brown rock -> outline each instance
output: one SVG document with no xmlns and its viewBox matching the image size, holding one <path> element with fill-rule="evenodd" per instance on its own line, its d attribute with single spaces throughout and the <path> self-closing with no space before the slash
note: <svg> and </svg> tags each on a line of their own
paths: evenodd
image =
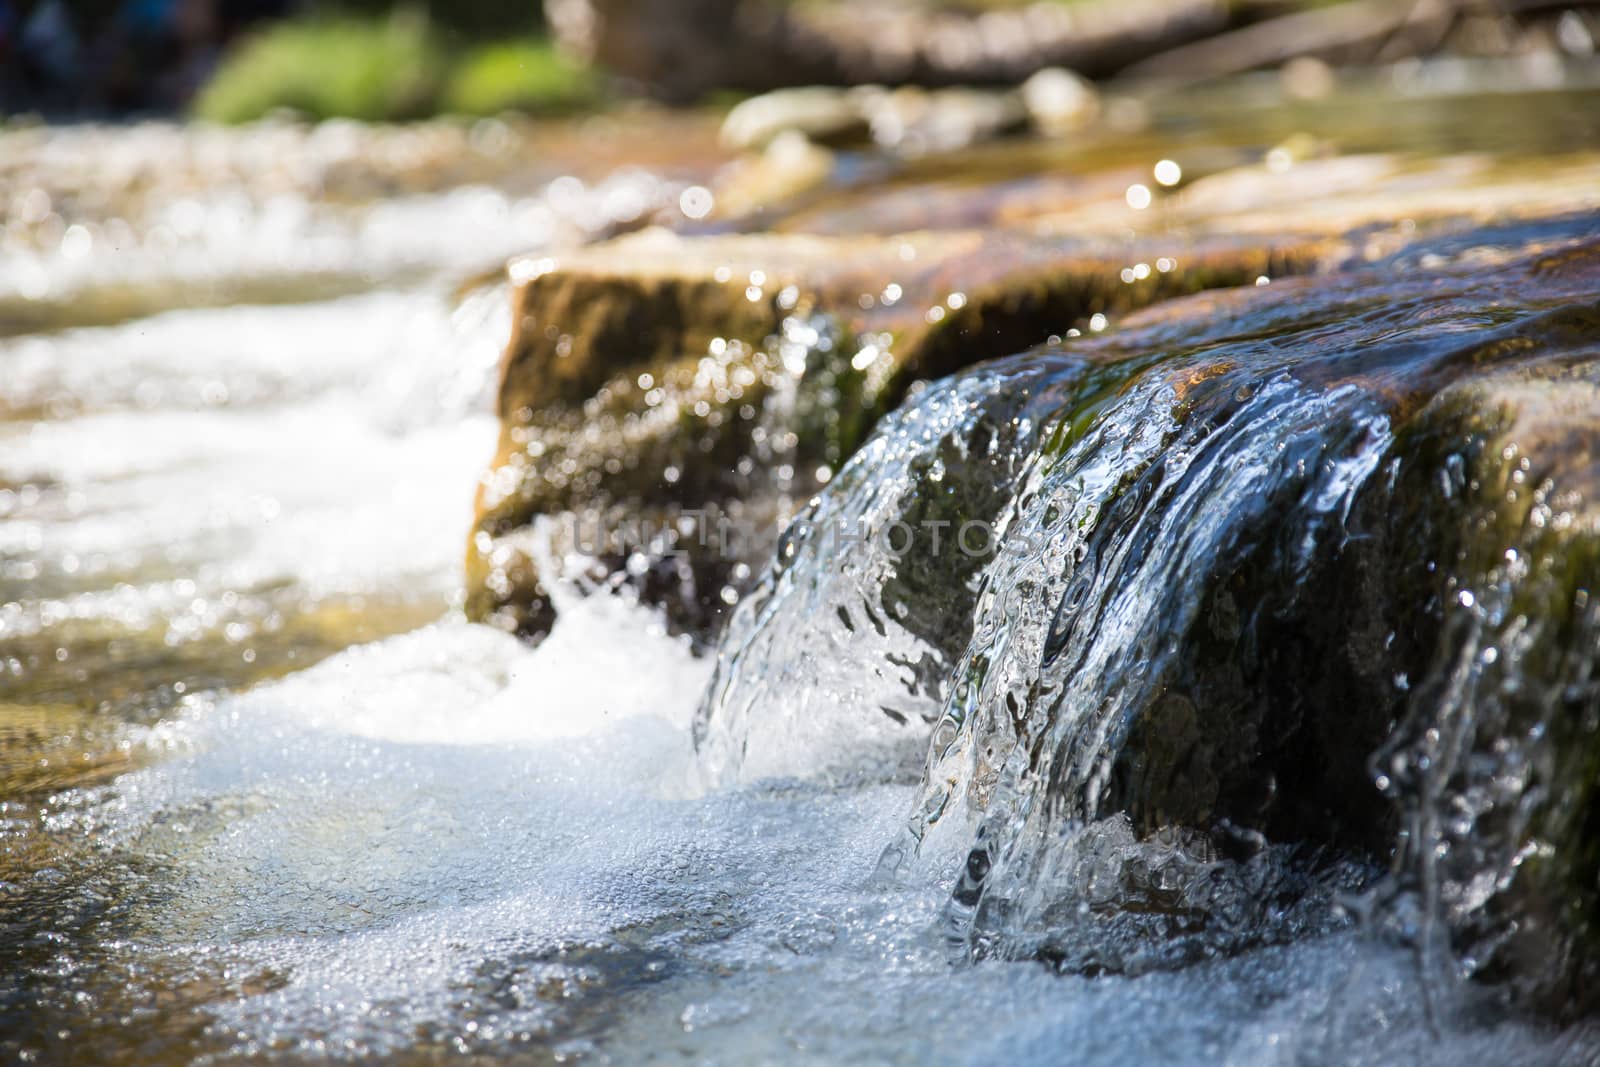
<svg viewBox="0 0 1600 1067">
<path fill-rule="evenodd" d="M 526 538 L 536 516 L 580 515 L 601 527 L 627 517 L 653 517 L 672 542 L 684 509 L 754 510 L 778 522 L 791 500 L 804 500 L 847 455 L 912 382 L 1020 350 L 1096 315 L 1132 308 L 1169 295 L 1310 268 L 1326 248 L 1320 239 L 1298 239 L 1248 246 L 1169 239 L 1129 249 L 1016 233 L 932 232 L 866 239 L 784 234 L 688 238 L 653 230 L 554 257 L 514 264 L 516 313 L 500 389 L 501 443 L 481 492 L 468 564 L 468 614 L 537 635 L 553 618 Z M 725 606 L 724 586 L 763 562 L 776 530 L 768 529 L 722 559 L 691 547 L 687 572 L 675 569 L 668 602 L 686 629 L 708 634 Z M 618 566 L 634 553 L 615 547 L 597 554 Z M 1127 274 L 1130 258 L 1144 266 L 1138 277 Z M 660 544 L 640 554 L 656 560 Z"/>
</svg>

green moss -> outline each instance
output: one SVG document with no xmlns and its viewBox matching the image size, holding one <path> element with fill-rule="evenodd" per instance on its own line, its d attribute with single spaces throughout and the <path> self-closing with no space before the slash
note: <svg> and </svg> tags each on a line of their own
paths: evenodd
<svg viewBox="0 0 1600 1067">
<path fill-rule="evenodd" d="M 481 47 L 466 54 L 451 75 L 442 100 L 445 111 L 469 115 L 491 115 L 509 111 L 524 111 L 534 113 L 558 113 L 575 111 L 594 106 L 602 95 L 595 73 L 562 55 L 547 40 L 529 39 Z"/>
<path fill-rule="evenodd" d="M 1438 709 L 1464 708 L 1469 757 L 1438 783 L 1445 804 L 1482 780 L 1508 752 L 1515 754 L 1529 780 L 1479 811 L 1465 842 L 1444 827 L 1437 831 L 1448 844 L 1432 877 L 1465 882 L 1487 869 L 1496 875 L 1497 892 L 1479 908 L 1453 918 L 1452 943 L 1477 957 L 1478 975 L 1507 982 L 1515 994 L 1558 1017 L 1594 1010 L 1600 982 L 1600 837 L 1600 703 L 1590 662 L 1600 616 L 1589 603 L 1600 578 L 1600 540 L 1586 502 L 1593 499 L 1592 365 L 1566 370 L 1553 362 L 1530 371 L 1485 379 L 1443 392 L 1405 428 L 1396 447 L 1407 458 L 1400 471 L 1391 541 L 1401 547 L 1387 585 L 1394 590 L 1392 628 L 1425 686 L 1465 685 L 1456 697 L 1432 696 L 1409 710 L 1383 754 L 1431 752 L 1444 728 Z M 1458 600 L 1462 588 L 1495 607 L 1476 622 Z M 1467 673 L 1460 653 L 1465 648 L 1495 652 Z M 1455 470 L 1448 507 L 1441 507 L 1441 471 Z M 1414 821 L 1428 813 L 1410 793 L 1401 802 Z M 1419 880 L 1425 857 L 1412 856 L 1406 869 Z"/>
<path fill-rule="evenodd" d="M 392 121 L 424 116 L 432 110 L 446 69 L 446 53 L 423 15 L 400 10 L 387 18 L 315 18 L 277 23 L 245 43 L 223 65 L 195 101 L 194 110 L 199 117 L 228 124 L 255 120 L 283 108 L 316 119 L 346 117 L 370 121 Z"/>
</svg>

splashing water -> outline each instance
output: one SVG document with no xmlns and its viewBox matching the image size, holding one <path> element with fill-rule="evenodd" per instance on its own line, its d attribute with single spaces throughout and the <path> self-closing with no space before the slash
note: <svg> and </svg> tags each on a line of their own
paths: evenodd
<svg viewBox="0 0 1600 1067">
<path fill-rule="evenodd" d="M 1265 518 L 1292 510 L 1304 531 L 1286 563 L 1285 582 L 1301 582 L 1324 522 L 1336 526 L 1389 443 L 1387 419 L 1366 407 L 1356 390 L 1309 393 L 1288 377 L 1251 369 L 1195 383 L 1182 398 L 1163 375 L 1148 375 L 1098 420 L 1090 433 L 1027 474 L 1020 495 L 1029 502 L 1010 529 L 1012 546 L 987 577 L 971 651 L 958 669 L 958 688 L 936 730 L 928 793 L 920 807 L 928 825 L 939 822 L 958 789 L 983 816 L 955 904 L 977 906 L 980 888 L 990 909 L 1016 912 L 995 921 L 1035 935 L 1052 921 L 1046 914 L 1077 881 L 1075 830 L 1102 816 L 1122 742 L 1162 685 L 1168 662 L 1205 607 L 1212 577 L 1236 564 Z M 1152 873 L 1158 885 L 1173 893 L 1193 893 L 1194 876 L 1176 869 Z M 1187 433 L 1172 415 L 1180 403 L 1190 407 Z M 1183 906 L 1204 911 L 1219 910 L 1203 899 Z"/>
<path fill-rule="evenodd" d="M 1425 1031 L 1398 990 L 1410 979 L 1405 955 L 1341 932 L 1178 972 L 1105 982 L 991 962 L 953 971 L 935 930 L 945 883 L 932 878 L 889 885 L 862 880 L 912 798 L 908 786 L 803 784 L 700 793 L 687 725 L 708 669 L 649 614 L 606 597 L 566 603 L 549 642 L 532 652 L 491 629 L 446 623 L 355 650 L 241 697 L 197 700 L 147 740 L 168 752 L 162 763 L 85 794 L 52 820 L 48 833 L 99 840 L 98 850 L 62 869 L 53 901 L 39 885 L 12 892 L 9 915 L 48 905 L 50 940 L 27 946 L 1 991 L 9 1030 L 52 1055 L 67 1048 L 39 1028 L 67 1030 L 73 1055 L 146 1063 L 196 1055 L 290 1059 L 508 1057 L 792 1059 L 809 1062 L 1047 1060 L 1068 1043 L 1097 1063 L 1162 1054 L 1181 1062 L 1274 1063 L 1335 1048 L 1344 1062 L 1386 1062 L 1400 1048 L 1424 1062 L 1447 1062 L 1466 1048 L 1536 1061 L 1556 1047 L 1534 1029 L 1486 1014 L 1436 1045 L 1402 1036 Z M 158 1020 L 135 1032 L 118 1020 Z"/>
<path fill-rule="evenodd" d="M 906 626 L 907 605 L 882 595 L 894 572 L 885 524 L 904 509 L 906 488 L 915 477 L 928 477 L 925 456 L 947 448 L 983 465 L 979 428 L 988 424 L 974 413 L 996 403 L 1006 379 L 969 378 L 934 388 L 916 406 L 890 417 L 819 501 L 815 501 L 778 545 L 775 577 L 741 604 L 719 658 L 718 674 L 700 720 L 699 741 L 708 770 L 725 781 L 787 773 L 882 774 L 924 737 L 949 666 L 940 647 Z M 882 716 L 861 717 L 860 707 L 877 707 Z"/>
<path fill-rule="evenodd" d="M 1501 919 L 1527 871 L 1587 831 L 1552 820 L 1548 792 L 1586 747 L 1597 609 L 1571 594 L 1595 569 L 1563 539 L 1585 510 L 1525 452 L 1474 454 L 1493 435 L 1464 419 L 1408 430 L 1459 381 L 1490 385 L 1497 370 L 1586 366 L 1594 346 L 1550 316 L 1594 292 L 1586 277 L 1524 268 L 1528 250 L 1592 237 L 1593 222 L 1567 220 L 1536 233 L 1469 234 L 1438 257 L 1192 301 L 915 390 L 788 529 L 765 583 L 740 605 L 714 663 L 639 605 L 564 589 L 554 631 L 536 650 L 450 614 L 473 480 L 493 447 L 489 378 L 509 324 L 493 285 L 453 300 L 434 284 L 293 306 L 175 311 L 130 323 L 0 340 L 7 387 L 0 403 L 0 663 L 6 672 L 0 755 L 0 1054 L 23 1061 L 154 1065 L 237 1061 L 944 1062 L 1231 1063 L 1547 1063 L 1594 1057 L 1593 1028 L 1555 1029 L 1508 1010 L 1492 987 L 1447 982 L 1416 967 L 1490 974 L 1509 941 Z M 1415 619 L 1378 610 L 1389 557 L 1418 571 Z M 1594 411 L 1579 376 L 1564 383 L 1578 424 Z M 433 245 L 393 258 L 436 263 Z M 1542 845 L 1510 849 L 1534 825 Z"/>
<path fill-rule="evenodd" d="M 1435 456 L 1391 425 L 1453 376 L 1502 373 L 1499 368 L 1582 365 L 1594 343 L 1550 310 L 1571 297 L 1538 264 L 1390 289 L 1382 304 L 1369 303 L 1360 280 L 1314 283 L 1198 323 L 1163 309 L 1121 335 L 1000 363 L 936 388 L 884 427 L 789 534 L 776 569 L 734 624 L 698 729 L 704 751 L 732 777 L 772 775 L 774 747 L 811 763 L 817 735 L 848 736 L 852 753 L 887 732 L 858 691 L 814 690 L 796 679 L 898 677 L 932 728 L 923 785 L 907 829 L 879 863 L 884 877 L 960 866 L 944 921 L 958 956 L 1048 959 L 1073 970 L 1139 973 L 1336 928 L 1371 905 L 1352 893 L 1377 884 L 1390 934 L 1436 957 L 1440 930 L 1466 931 L 1465 972 L 1486 971 L 1509 935 L 1503 907 L 1532 826 L 1549 819 L 1549 782 L 1562 781 L 1539 737 L 1553 729 L 1580 738 L 1593 718 L 1594 621 L 1583 588 L 1595 573 L 1557 537 L 1536 548 L 1520 533 L 1449 563 L 1451 607 L 1437 622 L 1410 621 L 1411 659 L 1396 647 L 1395 609 L 1373 600 L 1368 543 L 1382 539 L 1413 575 L 1431 574 L 1460 532 L 1495 526 L 1506 509 L 1474 479 L 1478 510 L 1395 533 L 1393 515 L 1414 516 L 1438 462 L 1460 480 L 1463 456 Z M 955 555 L 926 542 L 901 552 L 877 538 L 825 545 L 824 526 L 924 523 L 932 500 L 997 532 L 974 599 L 948 594 L 965 581 Z M 897 582 L 947 566 L 943 612 L 966 625 L 954 656 L 918 630 L 916 609 L 895 611 Z M 943 454 L 986 434 L 1001 394 L 1018 411 L 1000 457 L 970 471 L 973 484 L 1007 486 L 1005 504 L 971 500 L 965 470 L 948 483 Z M 1376 778 L 1405 815 L 1395 877 L 1380 882 L 1363 849 L 1382 856 L 1389 819 L 1366 772 L 1369 757 L 1390 770 Z M 1437 433 L 1444 450 L 1483 448 L 1485 428 L 1465 425 Z M 1423 895 L 1420 934 L 1395 901 L 1415 885 Z M 1552 505 L 1554 489 L 1545 486 L 1526 523 L 1553 528 Z M 877 642 L 857 636 L 849 614 L 863 610 L 880 623 Z M 1435 682 L 1408 696 L 1405 662 L 1421 677 Z M 936 680 L 923 684 L 905 665 L 932 662 Z M 1595 408 L 1574 392 L 1573 419 L 1592 419 Z M 894 739 L 910 746 L 926 734 L 910 727 Z M 1543 577 L 1527 581 L 1528 559 L 1542 560 Z M 1557 810 L 1587 811 L 1576 795 Z M 1400 613 L 1428 611 L 1422 595 Z"/>
</svg>

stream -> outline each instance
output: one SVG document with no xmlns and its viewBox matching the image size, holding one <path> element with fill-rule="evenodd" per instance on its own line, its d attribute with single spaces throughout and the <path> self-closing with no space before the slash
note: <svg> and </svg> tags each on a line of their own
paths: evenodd
<svg viewBox="0 0 1600 1067">
<path fill-rule="evenodd" d="M 1551 309 L 1593 298 L 1592 275 L 1519 274 L 1526 259 L 1600 237 L 1592 212 L 1520 227 L 1461 229 L 1329 285 L 1287 278 L 1166 319 L 1160 310 L 918 388 L 835 474 L 708 653 L 636 601 L 558 587 L 555 629 L 538 647 L 462 617 L 461 566 L 477 483 L 496 444 L 495 374 L 510 328 L 508 285 L 473 273 L 571 234 L 596 235 L 673 204 L 703 170 L 666 166 L 510 187 L 503 177 L 356 204 L 304 192 L 184 194 L 126 217 L 31 202 L 0 263 L 0 1059 L 22 1063 L 610 1063 L 1600 1063 L 1600 1031 L 1523 1012 L 1430 954 L 1429 900 L 1398 891 L 1375 862 L 1269 846 L 1235 862 L 1185 838 L 1146 839 L 1117 754 L 1159 686 L 1227 689 L 1188 648 L 1230 657 L 1257 596 L 1283 634 L 1343 625 L 1344 546 L 1404 510 L 1396 411 L 1451 384 L 1480 332 L 1546 346 L 1508 361 L 1520 370 L 1593 357 L 1596 334 L 1564 334 Z M 962 579 L 973 625 L 953 638 L 892 614 L 907 565 L 870 540 L 841 547 L 807 531 L 900 517 L 930 484 L 969 489 L 1002 531 L 999 545 Z M 1424 152 L 1593 148 L 1593 92 L 1503 102 L 1481 126 L 1468 103 L 1407 147 Z M 1377 736 L 1410 753 L 1435 723 L 1388 689 Z M 1461 614 L 1474 654 L 1527 652 L 1488 610 Z M 1275 788 L 1313 792 L 1316 759 L 1294 752 Z M 1288 639 L 1252 660 L 1261 676 L 1304 666 Z M 1523 596 L 1522 579 L 1489 569 L 1461 591 Z M 1270 149 L 1279 131 L 1244 125 L 1217 152 Z M 1104 147 L 1113 162 L 1148 152 L 1161 127 Z M 1311 804 L 1282 814 L 1283 834 L 1335 817 Z M 1177 113 L 1168 132 L 1196 153 L 1192 120 Z M 1242 574 L 1226 606 L 1211 579 Z M 1320 789 L 1381 790 L 1330 776 Z M 1505 115 L 1544 114 L 1534 133 Z M 1326 689 L 1330 706 L 1366 691 Z"/>
</svg>

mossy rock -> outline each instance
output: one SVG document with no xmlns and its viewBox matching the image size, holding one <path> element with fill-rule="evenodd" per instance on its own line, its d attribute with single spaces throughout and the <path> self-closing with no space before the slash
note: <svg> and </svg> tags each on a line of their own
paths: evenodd
<svg viewBox="0 0 1600 1067">
<path fill-rule="evenodd" d="M 1600 685 L 1593 676 L 1600 636 L 1600 318 L 1600 243 L 1567 242 L 1545 254 L 1549 232 L 1517 249 L 1481 235 L 1493 252 L 1431 273 L 1368 270 L 1176 301 L 1131 317 L 1122 332 L 1016 357 L 970 373 L 1013 376 L 1016 408 L 994 401 L 915 460 L 896 517 L 915 528 L 1018 508 L 1024 473 L 1067 453 L 1139 379 L 1159 377 L 1182 425 L 1222 425 L 1261 374 L 1291 373 L 1305 394 L 1346 398 L 1279 459 L 1311 469 L 1380 418 L 1389 436 L 1359 488 L 1304 554 L 1303 478 L 1282 480 L 1269 496 L 1230 503 L 1228 540 L 1146 701 L 1131 713 L 1099 809 L 1122 814 L 1141 838 L 1179 829 L 1212 833 L 1222 856 L 1275 841 L 1396 871 L 1379 890 L 1417 894 L 1474 971 L 1558 1015 L 1591 1010 L 1600 981 L 1595 936 L 1600 916 L 1600 793 Z M 954 664 L 974 631 L 972 578 L 957 555 L 914 542 L 870 600 Z M 1131 471 L 1106 506 L 1117 523 L 1156 497 L 1143 482 L 1161 477 L 1156 464 Z M 1000 707 L 994 691 L 962 712 L 1037 721 L 1044 707 Z M 1036 755 L 1043 735 L 1018 733 L 1012 740 Z M 991 665 L 975 660 L 965 681 L 978 686 Z M 1475 810 L 1470 828 L 1452 836 L 1451 818 Z M 841 490 L 873 471 L 851 466 Z M 1445 858 L 1428 862 L 1428 843 L 1447 845 Z M 1072 797 L 1051 794 L 1060 811 L 1075 811 Z M 1014 415 L 1044 428 L 1018 434 Z M 1038 633 L 1010 639 L 1030 649 Z"/>
<path fill-rule="evenodd" d="M 513 263 L 515 314 L 498 400 L 503 432 L 493 465 L 484 481 L 468 555 L 468 613 L 535 637 L 554 619 L 529 552 L 513 546 L 536 517 L 576 513 L 641 516 L 750 503 L 765 514 L 782 515 L 805 500 L 848 455 L 912 384 L 1025 348 L 1101 313 L 1116 313 L 1172 295 L 1311 268 L 1328 249 L 1322 238 L 1292 238 L 1255 245 L 1167 238 L 1131 249 L 1017 233 L 933 232 L 864 239 L 785 234 L 687 237 L 649 230 L 561 255 Z M 732 559 L 699 562 L 692 610 L 671 612 L 691 632 L 714 633 L 731 575 L 762 566 L 775 531 Z M 1146 265 L 1137 278 L 1123 280 L 1130 259 Z"/>
<path fill-rule="evenodd" d="M 1168 825 L 1248 827 L 1279 841 L 1317 843 L 1395 866 L 1382 891 L 1415 893 L 1437 926 L 1439 959 L 1448 945 L 1471 973 L 1497 981 L 1510 998 L 1562 1017 L 1589 1013 L 1600 1001 L 1600 684 L 1594 677 L 1600 646 L 1600 305 L 1581 295 L 1600 267 L 1600 246 L 1588 245 L 1504 271 L 1482 308 L 1486 322 L 1517 301 L 1534 312 L 1508 325 L 1483 329 L 1399 380 L 1356 379 L 1389 405 L 1397 432 L 1380 470 L 1351 507 L 1344 543 L 1287 585 L 1273 569 L 1271 534 L 1210 586 L 1208 602 L 1157 702 L 1143 712 L 1122 754 L 1111 805 L 1131 812 L 1143 833 Z"/>
<path fill-rule="evenodd" d="M 1408 835 L 1402 871 L 1448 925 L 1451 943 L 1475 973 L 1506 981 L 1513 994 L 1559 1016 L 1576 1016 L 1600 1006 L 1600 706 L 1600 479 L 1600 358 L 1566 356 L 1469 379 L 1443 390 L 1406 428 L 1417 461 L 1402 476 L 1401 494 L 1423 502 L 1395 514 L 1395 631 L 1409 638 L 1418 686 L 1394 735 L 1374 759 L 1374 772 L 1395 797 Z M 1557 312 L 1555 330 L 1581 324 L 1590 349 L 1600 337 L 1600 304 Z"/>
</svg>

